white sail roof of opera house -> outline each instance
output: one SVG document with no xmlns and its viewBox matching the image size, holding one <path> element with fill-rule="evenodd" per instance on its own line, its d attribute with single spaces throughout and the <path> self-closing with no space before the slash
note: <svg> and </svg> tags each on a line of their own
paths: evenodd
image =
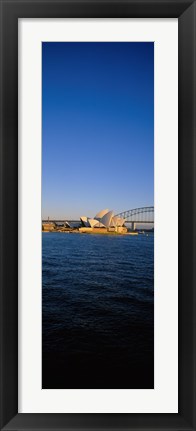
<svg viewBox="0 0 196 431">
<path fill-rule="evenodd" d="M 99 224 L 99 221 L 95 219 L 88 219 L 89 223 L 92 228 Z"/>
<path fill-rule="evenodd" d="M 94 218 L 98 220 L 99 219 L 100 219 L 106 214 L 109 212 L 109 209 L 106 209 L 102 210 L 96 214 Z"/>
<path fill-rule="evenodd" d="M 97 213 L 95 217 L 94 218 L 90 218 L 86 216 L 79 217 L 82 223 L 84 225 L 82 226 L 94 228 L 99 227 L 109 228 L 112 227 L 122 227 L 125 221 L 126 220 L 117 216 L 114 216 L 114 212 L 107 209 L 104 209 Z"/>
<path fill-rule="evenodd" d="M 82 216 L 81 218 L 80 216 L 80 219 L 85 226 L 89 226 L 88 218 L 86 216 Z"/>
<path fill-rule="evenodd" d="M 126 220 L 117 216 L 114 216 L 112 219 L 112 224 L 113 222 L 114 226 L 122 226 L 124 223 L 125 221 Z"/>
<path fill-rule="evenodd" d="M 108 212 L 102 217 L 100 221 L 101 221 L 102 224 L 108 228 L 109 226 L 110 228 L 112 218 L 114 215 L 113 211 L 110 211 Z"/>
</svg>

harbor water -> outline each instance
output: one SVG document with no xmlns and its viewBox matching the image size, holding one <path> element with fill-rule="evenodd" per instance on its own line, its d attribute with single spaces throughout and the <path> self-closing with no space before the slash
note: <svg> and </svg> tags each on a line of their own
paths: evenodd
<svg viewBox="0 0 196 431">
<path fill-rule="evenodd" d="M 71 233 L 42 233 L 42 387 L 50 389 L 54 388 L 77 389 L 145 389 L 154 387 L 154 233 L 147 233 L 135 236 L 127 235 L 103 235 Z"/>
</svg>

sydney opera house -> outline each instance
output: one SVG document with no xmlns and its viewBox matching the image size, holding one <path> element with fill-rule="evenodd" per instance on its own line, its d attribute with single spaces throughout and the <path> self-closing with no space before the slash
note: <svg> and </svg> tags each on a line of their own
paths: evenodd
<svg viewBox="0 0 196 431">
<path fill-rule="evenodd" d="M 122 233 L 126 233 L 128 229 L 124 226 L 125 220 L 125 219 L 115 216 L 113 211 L 109 211 L 108 209 L 104 209 L 97 213 L 95 217 L 94 218 L 90 218 L 85 216 L 80 217 L 81 222 L 82 226 L 79 230 L 83 232 L 93 231 L 96 232 L 100 232 L 102 231 L 103 233 L 107 231 L 112 232 L 112 231 Z"/>
</svg>

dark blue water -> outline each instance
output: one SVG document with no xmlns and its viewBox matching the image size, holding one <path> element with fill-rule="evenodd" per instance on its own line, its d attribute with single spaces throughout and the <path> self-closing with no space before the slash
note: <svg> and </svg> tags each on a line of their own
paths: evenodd
<svg viewBox="0 0 196 431">
<path fill-rule="evenodd" d="M 154 235 L 123 236 L 82 234 L 43 233 L 42 290 L 43 332 L 42 330 L 43 350 L 42 384 L 44 388 L 153 388 L 154 384 Z"/>
</svg>

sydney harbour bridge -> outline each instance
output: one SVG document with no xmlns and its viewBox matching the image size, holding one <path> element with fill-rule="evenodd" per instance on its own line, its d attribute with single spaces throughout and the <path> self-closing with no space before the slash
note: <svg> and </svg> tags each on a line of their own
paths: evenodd
<svg viewBox="0 0 196 431">
<path fill-rule="evenodd" d="M 154 206 L 150 206 L 148 207 L 144 207 L 136 208 L 124 211 L 118 214 L 116 215 L 121 218 L 125 219 L 125 223 L 131 225 L 132 230 L 136 229 L 137 224 L 154 224 Z"/>
<path fill-rule="evenodd" d="M 147 206 L 149 207 L 144 207 L 136 208 L 124 211 L 120 213 L 116 214 L 116 216 L 120 217 L 125 219 L 125 223 L 130 225 L 130 229 L 135 230 L 137 227 L 137 223 L 138 225 L 149 224 L 154 224 L 154 206 Z M 56 223 L 66 223 L 64 222 L 73 223 L 79 223 L 79 220 L 63 220 L 52 219 L 48 220 L 43 220 L 43 222 L 47 222 L 48 221 Z"/>
</svg>

